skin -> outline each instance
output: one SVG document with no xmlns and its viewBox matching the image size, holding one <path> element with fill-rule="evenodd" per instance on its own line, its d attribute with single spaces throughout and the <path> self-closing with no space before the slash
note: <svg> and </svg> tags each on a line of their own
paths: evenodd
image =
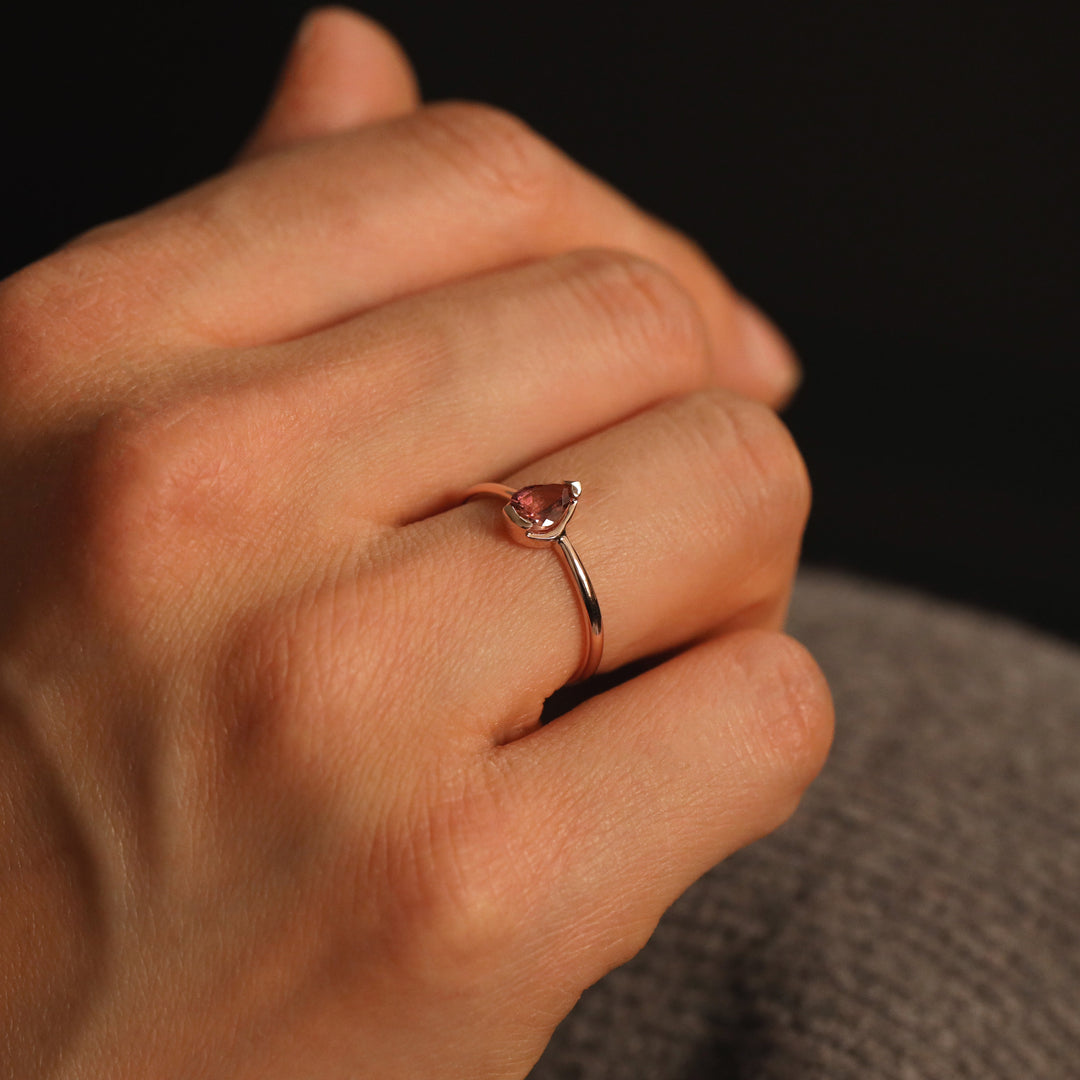
<svg viewBox="0 0 1080 1080">
<path fill-rule="evenodd" d="M 91 1078 L 522 1078 L 582 989 L 641 948 L 664 909 L 709 866 L 783 822 L 822 764 L 832 732 L 829 692 L 812 658 L 780 630 L 810 499 L 804 466 L 775 411 L 799 378 L 787 344 L 686 239 L 638 210 L 505 113 L 478 105 L 419 106 L 415 79 L 398 45 L 371 21 L 331 8 L 305 20 L 268 113 L 231 169 L 165 204 L 95 230 L 0 285 L 0 1055 L 2 1074 Z M 608 636 L 602 671 L 673 648 L 667 660 L 538 727 L 542 704 L 574 671 L 582 642 L 572 595 L 555 557 L 509 541 L 493 500 L 460 505 L 460 492 L 481 478 L 522 484 L 567 478 L 585 487 L 571 530 L 602 602 Z"/>
</svg>

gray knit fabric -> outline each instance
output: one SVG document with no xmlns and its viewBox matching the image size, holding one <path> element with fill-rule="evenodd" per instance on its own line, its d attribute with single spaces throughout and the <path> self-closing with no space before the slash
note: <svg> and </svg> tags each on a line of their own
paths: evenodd
<svg viewBox="0 0 1080 1080">
<path fill-rule="evenodd" d="M 532 1080 L 959 1080 L 1077 1080 L 1080 1076 L 1080 650 L 1001 619 L 836 574 L 804 573 L 797 592 L 790 630 L 811 648 L 829 676 L 837 704 L 837 737 L 830 763 L 793 820 L 778 833 L 732 858 L 704 878 L 667 914 L 644 952 L 586 993 L 532 1074 Z"/>
</svg>

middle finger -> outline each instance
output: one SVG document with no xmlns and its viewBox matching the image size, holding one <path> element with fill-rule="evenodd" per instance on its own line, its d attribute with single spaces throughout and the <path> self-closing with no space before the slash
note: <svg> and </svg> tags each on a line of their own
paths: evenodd
<svg viewBox="0 0 1080 1080">
<path fill-rule="evenodd" d="M 465 277 L 583 247 L 619 248 L 649 259 L 671 272 L 697 301 L 729 387 L 773 403 L 783 398 L 795 377 L 790 352 L 778 334 L 740 299 L 694 243 L 639 209 L 509 115 L 485 106 L 453 104 L 428 107 L 413 115 L 300 146 L 240 166 L 161 206 L 93 231 L 54 258 L 56 271 L 74 279 L 62 264 L 67 257 L 80 260 L 78 278 L 99 291 L 105 281 L 118 291 L 116 310 L 125 331 L 146 324 L 156 367 L 160 371 L 160 347 L 248 346 L 296 338 L 393 299 Z M 130 380 L 132 358 L 128 349 L 121 375 Z M 85 377 L 108 378 L 107 364 Z"/>
</svg>

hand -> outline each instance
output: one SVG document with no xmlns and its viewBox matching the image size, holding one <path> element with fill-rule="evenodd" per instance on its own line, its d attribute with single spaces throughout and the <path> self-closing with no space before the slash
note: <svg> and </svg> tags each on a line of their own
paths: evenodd
<svg viewBox="0 0 1080 1080">
<path fill-rule="evenodd" d="M 641 947 L 664 908 L 710 865 L 783 821 L 824 759 L 832 721 L 825 683 L 805 651 L 779 633 L 809 501 L 805 469 L 773 411 L 795 377 L 786 346 L 684 238 L 644 215 L 504 113 L 469 104 L 417 108 L 413 79 L 392 41 L 365 21 L 333 10 L 309 20 L 270 114 L 235 168 L 166 204 L 94 231 L 0 286 L 0 1009 L 4 1074 L 79 1077 L 521 1078 L 583 988 Z M 579 479 L 585 488 L 572 533 L 599 593 L 608 633 L 603 670 L 673 648 L 680 653 L 539 729 L 541 703 L 573 673 L 582 643 L 571 590 L 555 557 L 508 540 L 493 501 L 458 505 L 469 484 L 504 477 L 512 484 Z"/>
</svg>

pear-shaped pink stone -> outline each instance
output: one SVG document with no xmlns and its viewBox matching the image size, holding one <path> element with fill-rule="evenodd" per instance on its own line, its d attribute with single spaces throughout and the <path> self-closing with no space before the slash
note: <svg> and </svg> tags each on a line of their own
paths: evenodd
<svg viewBox="0 0 1080 1080">
<path fill-rule="evenodd" d="M 565 483 L 534 485 L 522 488 L 511 495 L 510 502 L 520 517 L 529 523 L 531 528 L 540 531 L 553 528 L 563 519 L 574 499 L 570 485 Z"/>
</svg>

